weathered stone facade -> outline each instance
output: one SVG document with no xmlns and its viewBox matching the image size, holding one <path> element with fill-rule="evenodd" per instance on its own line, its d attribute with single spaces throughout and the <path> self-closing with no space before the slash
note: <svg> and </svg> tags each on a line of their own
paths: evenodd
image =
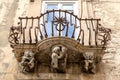
<svg viewBox="0 0 120 80">
<path fill-rule="evenodd" d="M 119 59 L 120 61 L 119 54 L 120 54 L 119 51 L 120 48 L 119 43 L 120 45 L 119 40 L 120 40 L 119 33 L 119 28 L 120 30 L 119 25 L 120 19 L 119 14 L 120 16 L 120 9 L 119 11 L 120 5 L 120 4 L 119 0 L 113 0 L 115 1 L 109 0 L 100 0 L 100 2 L 96 3 L 94 3 L 94 9 L 95 15 L 96 17 L 100 17 L 101 18 L 101 22 L 103 25 L 104 26 L 110 28 L 112 30 L 111 39 L 111 40 L 107 46 L 106 53 L 103 58 L 103 60 L 105 63 L 106 64 L 112 65 L 111 66 L 111 72 L 110 70 L 111 75 L 119 75 L 119 70 L 120 72 L 119 67 L 119 63 L 120 65 Z"/>
<path fill-rule="evenodd" d="M 119 43 L 120 37 L 120 31 L 119 33 L 120 27 L 119 28 L 120 22 L 120 16 L 119 18 L 120 12 L 120 0 L 91 0 L 94 2 L 88 2 L 89 6 L 89 12 L 92 14 L 89 14 L 89 17 L 97 18 L 101 18 L 101 23 L 103 27 L 109 28 L 112 30 L 111 39 L 107 46 L 106 53 L 103 57 L 103 59 L 101 63 L 98 67 L 100 67 L 100 72 L 94 75 L 85 74 L 77 75 L 69 75 L 71 74 L 62 75 L 64 77 L 67 79 L 71 79 L 75 80 L 88 80 L 89 77 L 89 80 L 96 80 L 97 77 L 97 80 L 119 80 L 120 78 L 120 61 L 119 63 L 120 57 L 120 41 Z M 30 76 L 30 75 L 27 76 L 22 74 L 16 75 L 14 74 L 18 73 L 17 70 L 17 62 L 11 49 L 9 46 L 8 41 L 9 27 L 10 29 L 11 25 L 16 25 L 18 21 L 17 17 L 18 18 L 20 16 L 38 16 L 40 15 L 41 5 L 41 0 L 33 0 L 36 2 L 31 2 L 28 0 L 18 0 L 20 1 L 12 0 L 1 0 L 0 5 L 0 38 L 1 36 L 0 43 L 0 79 L 5 80 L 9 80 L 7 79 L 15 80 L 18 76 L 21 80 L 23 76 L 26 79 L 33 78 L 33 79 L 35 78 L 34 75 Z M 54 79 L 52 78 L 54 74 L 41 74 L 42 78 L 46 77 L 47 75 L 47 78 Z M 60 77 L 61 75 L 57 75 L 57 77 L 53 77 L 56 79 Z M 79 9 L 79 13 L 81 11 L 80 7 Z M 80 4 L 80 2 L 82 1 L 78 0 Z M 85 1 L 87 0 L 83 0 Z M 72 76 L 72 78 L 70 77 Z M 85 18 L 85 15 L 84 16 Z"/>
</svg>

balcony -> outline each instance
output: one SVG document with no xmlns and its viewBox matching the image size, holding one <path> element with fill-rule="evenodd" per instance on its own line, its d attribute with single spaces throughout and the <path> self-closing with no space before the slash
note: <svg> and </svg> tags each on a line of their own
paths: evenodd
<svg viewBox="0 0 120 80">
<path fill-rule="evenodd" d="M 95 57 L 96 54 L 100 54 L 101 56 L 104 52 L 105 47 L 106 48 L 107 43 L 110 39 L 110 36 L 111 30 L 107 28 L 102 27 L 100 23 L 100 19 L 92 19 L 94 18 L 89 19 L 85 18 L 86 19 L 82 19 L 70 12 L 63 10 L 49 10 L 51 11 L 47 11 L 39 16 L 35 17 L 19 17 L 20 21 L 18 24 L 18 26 L 12 26 L 10 29 L 10 33 L 8 39 L 10 43 L 10 45 L 13 49 L 13 51 L 15 54 L 16 59 L 20 62 L 22 61 L 22 57 L 25 53 L 26 50 L 30 50 L 34 53 L 35 53 L 37 62 L 41 64 L 46 63 L 49 67 L 51 63 L 52 48 L 59 47 L 61 52 L 64 47 L 66 47 L 68 51 L 67 50 L 67 55 L 68 55 L 67 59 L 61 60 L 66 64 L 70 63 L 74 64 L 78 63 L 77 64 L 81 63 L 82 60 L 81 60 L 84 55 L 84 53 L 87 53 L 87 55 L 95 53 L 93 54 L 95 62 L 96 60 L 95 65 L 98 60 L 99 63 L 101 57 L 99 56 L 97 56 Z"/>
</svg>

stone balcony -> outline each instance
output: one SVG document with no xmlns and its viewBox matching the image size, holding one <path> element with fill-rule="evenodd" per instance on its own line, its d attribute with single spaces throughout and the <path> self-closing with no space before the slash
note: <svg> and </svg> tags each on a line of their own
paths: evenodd
<svg viewBox="0 0 120 80">
<path fill-rule="evenodd" d="M 19 64 L 20 63 L 21 63 L 23 59 L 27 53 L 31 53 L 32 55 L 35 59 L 37 65 L 34 65 L 37 67 L 34 73 L 42 73 L 46 72 L 47 73 L 51 73 L 51 63 L 52 59 L 51 56 L 55 47 L 58 47 L 59 49 L 59 53 L 64 53 L 64 52 L 63 48 L 67 48 L 67 51 L 65 53 L 64 58 L 61 57 L 61 60 L 58 61 L 60 67 L 59 70 L 63 69 L 63 72 L 68 73 L 75 73 L 73 72 L 80 74 L 80 73 L 86 65 L 88 64 L 84 61 L 89 60 L 93 62 L 91 64 L 96 66 L 92 66 L 92 68 L 94 67 L 95 68 L 101 60 L 101 58 L 104 53 L 105 48 L 107 43 L 110 39 L 110 34 L 111 30 L 107 28 L 102 27 L 99 22 L 100 22 L 100 19 L 82 19 L 70 12 L 62 10 L 50 10 L 45 13 L 40 15 L 41 16 L 33 17 L 19 17 L 20 21 L 16 27 L 14 26 L 13 25 L 10 29 L 9 39 L 8 37 L 11 46 L 13 49 L 14 54 Z M 89 72 L 93 72 L 94 73 L 93 69 Z M 95 73 L 96 73 L 97 69 L 96 68 Z M 45 67 L 45 71 L 44 69 Z"/>
</svg>

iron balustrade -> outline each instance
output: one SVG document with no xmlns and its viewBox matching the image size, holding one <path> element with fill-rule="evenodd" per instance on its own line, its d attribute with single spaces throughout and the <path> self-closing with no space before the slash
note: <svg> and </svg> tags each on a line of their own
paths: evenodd
<svg viewBox="0 0 120 80">
<path fill-rule="evenodd" d="M 107 28 L 101 27 L 100 23 L 100 19 L 92 19 L 94 18 L 89 19 L 85 18 L 86 19 L 82 19 L 72 13 L 65 10 L 49 10 L 39 16 L 35 17 L 19 17 L 20 21 L 18 25 L 19 26 L 12 26 L 10 29 L 10 33 L 8 38 L 11 46 L 13 47 L 17 44 L 21 44 L 19 43 L 26 44 L 35 44 L 42 40 L 47 39 L 45 38 L 56 37 L 66 37 L 71 38 L 75 40 L 81 44 L 81 45 L 96 46 L 100 45 L 105 46 L 110 39 L 110 36 L 111 30 Z"/>
</svg>

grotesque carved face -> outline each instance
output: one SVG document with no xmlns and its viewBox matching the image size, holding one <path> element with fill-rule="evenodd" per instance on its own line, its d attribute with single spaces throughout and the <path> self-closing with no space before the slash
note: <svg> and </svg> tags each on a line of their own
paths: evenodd
<svg viewBox="0 0 120 80">
<path fill-rule="evenodd" d="M 24 56 L 29 57 L 34 57 L 34 55 L 32 51 L 31 50 L 27 50 L 24 52 Z"/>
<path fill-rule="evenodd" d="M 84 58 L 88 60 L 93 60 L 94 58 L 94 53 L 92 52 L 85 52 L 87 53 L 83 54 Z"/>
</svg>

